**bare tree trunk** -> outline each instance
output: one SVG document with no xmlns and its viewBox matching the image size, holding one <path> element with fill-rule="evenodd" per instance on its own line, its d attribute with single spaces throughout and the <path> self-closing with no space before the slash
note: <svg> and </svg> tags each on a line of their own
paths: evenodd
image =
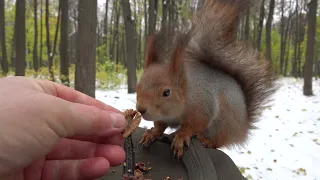
<svg viewBox="0 0 320 180">
<path fill-rule="evenodd" d="M 250 8 L 247 8 L 246 17 L 245 21 L 246 19 L 245 26 L 244 37 L 245 41 L 248 41 L 249 39 L 250 25 Z"/>
<path fill-rule="evenodd" d="M 40 50 L 39 65 L 40 69 L 43 65 L 43 55 L 42 57 L 43 51 L 43 17 L 42 19 L 43 13 L 43 0 L 40 0 Z"/>
<path fill-rule="evenodd" d="M 286 75 L 286 67 L 287 69 L 285 54 L 286 56 L 287 44 L 290 46 L 291 45 L 287 43 L 288 36 L 290 24 L 291 24 L 291 18 L 293 14 L 291 13 L 291 9 L 286 23 L 284 22 L 281 32 L 283 37 L 281 37 L 281 48 L 280 53 L 281 51 L 280 60 L 280 72 L 284 74 L 285 77 Z M 291 2 L 290 0 L 290 5 L 289 10 L 291 7 Z"/>
<path fill-rule="evenodd" d="M 320 73 L 319 71 L 320 69 L 319 68 L 318 53 L 320 52 L 317 51 L 318 47 L 318 44 L 316 39 L 315 42 L 316 40 L 315 45 L 315 59 L 314 57 L 315 63 L 314 61 L 315 69 L 314 75 L 317 79 L 318 74 Z"/>
<path fill-rule="evenodd" d="M 286 54 L 284 68 L 284 76 L 287 76 L 288 66 L 289 57 L 290 53 L 291 42 L 291 38 L 289 38 L 288 41 L 287 46 L 289 46 L 285 49 L 287 49 Z M 286 31 L 287 31 L 286 35 L 286 39 L 291 36 L 291 32 L 290 29 L 293 29 L 288 27 L 291 26 L 291 19 L 288 23 Z M 290 16 L 292 16 L 291 14 Z"/>
<path fill-rule="evenodd" d="M 168 19 L 168 1 L 170 0 L 162 0 L 162 16 L 161 25 L 163 28 L 164 26 L 166 30 L 167 28 L 167 26 L 166 26 L 168 22 L 167 17 Z"/>
<path fill-rule="evenodd" d="M 289 18 L 288 16 L 287 23 L 285 28 L 284 39 L 284 51 L 283 49 L 284 53 L 284 57 L 286 52 L 287 48 L 285 47 L 289 46 L 290 48 L 290 43 L 291 42 L 287 43 L 288 38 L 289 28 L 290 27 L 292 14 L 290 10 L 289 14 Z M 284 70 L 284 73 L 286 73 L 286 70 Z M 285 66 L 284 68 L 286 68 Z M 285 57 L 284 58 L 285 60 Z"/>
<path fill-rule="evenodd" d="M 306 25 L 305 21 L 306 21 L 303 16 L 304 12 L 303 14 L 303 8 L 300 8 L 299 17 L 299 29 L 298 33 L 299 31 L 298 38 L 298 50 L 297 54 L 298 60 L 297 62 L 298 66 L 298 76 L 300 77 L 304 76 L 302 74 L 302 69 L 301 65 L 302 61 L 302 44 L 304 40 L 305 32 L 305 28 L 304 28 Z"/>
<path fill-rule="evenodd" d="M 105 46 L 105 50 L 104 55 L 108 57 L 109 57 L 108 46 L 108 14 L 109 4 L 109 0 L 106 0 L 105 9 L 104 25 L 104 29 L 103 42 Z"/>
<path fill-rule="evenodd" d="M 120 42 L 121 44 L 121 39 L 123 39 L 119 37 L 121 37 L 121 32 L 119 26 L 117 27 L 117 31 L 116 46 L 116 54 L 115 52 L 116 56 L 116 61 L 119 62 L 121 59 L 120 49 L 121 45 Z M 118 70 L 118 63 L 117 64 L 117 68 L 116 73 Z"/>
<path fill-rule="evenodd" d="M 173 22 L 169 24 L 169 33 L 173 33 L 175 29 L 176 21 L 175 17 L 176 11 L 176 5 L 175 1 L 167 1 L 168 5 L 169 3 L 168 14 L 169 17 L 168 18 L 169 22 Z"/>
<path fill-rule="evenodd" d="M 106 0 L 105 8 L 106 14 L 105 12 L 104 23 L 104 35 L 107 36 L 108 32 L 108 11 L 109 7 L 108 9 L 109 1 L 110 0 Z M 105 43 L 107 44 L 107 39 Z"/>
<path fill-rule="evenodd" d="M 138 27 L 138 39 L 136 40 L 138 40 L 137 44 L 138 42 L 137 47 L 138 45 L 137 49 L 138 47 L 137 56 L 137 68 L 140 68 L 140 66 L 142 58 L 141 47 L 142 47 L 141 43 L 142 45 L 142 29 L 141 25 L 139 29 Z M 138 18 L 137 21 L 138 19 L 138 24 L 141 24 L 142 22 L 142 18 Z M 140 10 L 139 12 L 141 12 Z"/>
<path fill-rule="evenodd" d="M 262 0 L 260 8 L 260 14 L 259 19 L 258 32 L 256 44 L 256 47 L 260 52 L 261 48 L 261 40 L 263 25 L 265 10 L 264 6 L 265 2 L 265 0 Z"/>
<path fill-rule="evenodd" d="M 237 41 L 242 40 L 244 40 L 244 32 L 243 34 L 244 28 L 242 27 L 244 27 L 243 23 L 244 25 L 244 18 L 240 18 L 239 21 L 238 25 L 237 26 L 236 35 L 236 39 Z"/>
<path fill-rule="evenodd" d="M 73 7 L 70 6 L 71 4 L 69 0 L 69 15 L 71 19 L 72 17 L 72 26 L 73 30 L 72 34 L 70 34 L 68 39 L 69 43 L 69 64 L 76 64 L 76 38 L 78 31 L 77 33 L 78 28 L 77 23 L 77 17 L 78 19 L 77 11 L 78 1 L 73 1 L 74 3 L 72 5 Z"/>
<path fill-rule="evenodd" d="M 17 30 L 15 29 L 17 29 L 16 25 L 17 27 L 16 23 L 16 19 L 15 18 L 14 27 L 14 31 L 13 36 L 11 40 L 11 64 L 13 69 L 15 69 L 16 63 L 16 38 Z"/>
<path fill-rule="evenodd" d="M 284 62 L 285 48 L 286 43 L 285 40 L 285 25 L 284 12 L 284 8 L 285 4 L 284 0 L 281 0 L 281 21 L 280 30 L 281 34 L 280 47 L 280 73 L 283 74 L 283 66 Z"/>
<path fill-rule="evenodd" d="M 61 10 L 60 3 L 59 1 L 58 12 L 56 27 L 54 40 L 53 49 L 51 53 L 51 62 L 53 62 L 57 47 L 58 37 L 60 22 Z M 52 81 L 55 81 L 54 77 L 54 73 L 52 74 L 53 76 L 51 77 L 53 77 Z"/>
<path fill-rule="evenodd" d="M 292 62 L 292 74 L 296 79 L 298 76 L 297 64 L 298 58 L 298 44 L 299 40 L 298 42 L 299 34 L 299 9 L 298 9 L 299 7 L 298 0 L 296 0 L 295 15 L 295 26 L 294 43 L 294 56 Z"/>
<path fill-rule="evenodd" d="M 97 41 L 97 45 L 98 47 L 102 45 L 103 42 L 101 40 L 101 35 L 103 35 L 102 30 L 103 30 L 100 25 L 98 21 L 97 30 L 97 34 L 96 35 Z M 100 54 L 99 52 L 98 57 L 100 57 L 99 54 Z"/>
<path fill-rule="evenodd" d="M 126 50 L 127 68 L 128 89 L 128 93 L 135 93 L 136 91 L 135 87 L 136 87 L 137 80 L 136 73 L 136 61 L 137 47 L 136 49 L 137 44 L 136 42 L 137 36 L 137 32 L 133 30 L 136 25 L 135 20 L 132 20 L 129 0 L 122 0 L 121 2 L 122 6 L 122 10 L 124 23 L 125 27 Z"/>
<path fill-rule="evenodd" d="M 4 0 L 0 0 L 0 44 L 1 48 L 0 51 L 2 54 L 1 58 L 0 56 L 2 72 L 5 76 L 7 74 L 9 69 L 8 67 L 7 52 L 6 47 L 5 22 L 5 18 L 4 7 L 5 5 Z"/>
<path fill-rule="evenodd" d="M 133 0 L 133 17 L 136 23 L 138 18 L 137 17 L 137 12 L 136 8 L 137 6 L 137 2 L 136 1 L 138 0 Z M 135 22 L 134 30 L 136 31 L 136 24 Z"/>
<path fill-rule="evenodd" d="M 97 0 L 79 0 L 78 7 L 78 27 L 77 40 L 76 61 L 75 84 L 75 89 L 94 98 L 95 98 L 96 69 L 96 39 L 97 17 Z"/>
<path fill-rule="evenodd" d="M 149 0 L 148 15 L 148 22 L 145 24 L 149 24 L 146 27 L 145 32 L 146 30 L 145 38 L 144 53 L 146 50 L 146 46 L 147 36 L 151 34 L 155 31 L 156 27 L 157 20 L 158 8 L 158 0 Z M 144 60 L 143 62 L 143 67 L 144 65 Z M 146 14 L 145 17 L 147 17 Z"/>
<path fill-rule="evenodd" d="M 53 63 L 53 58 L 51 58 L 52 54 L 50 53 L 52 53 L 51 48 L 50 33 L 49 24 L 49 0 L 46 0 L 45 7 L 45 9 L 46 13 L 45 11 L 46 17 L 45 15 L 46 32 L 46 42 L 47 46 L 48 62 L 48 67 L 51 80 L 52 81 L 54 81 Z"/>
<path fill-rule="evenodd" d="M 115 0 L 113 3 L 113 17 L 115 17 L 115 21 L 113 26 L 112 41 L 111 45 L 110 46 L 110 60 L 115 60 L 114 55 L 116 46 L 116 42 L 118 37 L 118 27 L 120 15 L 119 5 L 118 4 L 119 2 Z"/>
<path fill-rule="evenodd" d="M 35 30 L 34 39 L 33 56 L 33 66 L 35 71 L 37 72 L 39 67 L 38 60 L 38 46 L 37 48 L 38 44 L 38 32 L 37 15 L 38 15 L 37 12 L 37 8 L 38 4 L 37 0 L 34 0 L 34 32 Z"/>
<path fill-rule="evenodd" d="M 148 16 L 147 1 L 148 0 L 144 0 L 144 40 L 142 45 L 141 43 L 141 62 L 140 67 L 143 67 L 144 61 L 144 55 L 146 50 L 145 46 L 147 41 L 148 35 L 148 27 L 149 29 L 148 22 L 149 24 Z"/>
<path fill-rule="evenodd" d="M 115 56 L 114 55 L 113 59 L 120 60 L 118 59 L 119 57 L 118 51 L 119 49 L 119 45 L 120 41 L 119 40 L 120 38 L 119 34 L 120 30 L 119 26 L 120 16 L 121 15 L 120 8 L 121 8 L 119 2 L 117 2 L 116 9 L 115 14 L 116 12 L 116 17 L 115 24 L 113 28 L 114 28 L 114 32 L 113 49 Z"/>
<path fill-rule="evenodd" d="M 149 0 L 149 9 L 148 7 L 149 14 L 148 25 L 149 23 L 148 28 L 148 35 L 152 34 L 155 31 L 157 19 L 158 5 L 158 0 Z"/>
<path fill-rule="evenodd" d="M 271 40 L 271 35 L 273 16 L 274 12 L 275 0 L 270 0 L 269 8 L 269 12 L 268 17 L 266 24 L 266 58 L 272 63 L 271 41 L 272 39 Z"/>
<path fill-rule="evenodd" d="M 60 77 L 61 81 L 64 85 L 68 86 L 70 85 L 69 76 L 69 66 L 68 47 L 68 32 L 69 12 L 69 5 L 68 0 L 60 0 L 61 16 L 61 21 L 60 36 L 61 34 L 60 43 Z"/>
<path fill-rule="evenodd" d="M 183 14 L 182 9 L 182 7 L 186 5 L 187 4 L 188 4 L 187 2 L 183 0 L 179 0 L 180 17 L 180 24 L 181 24 L 179 28 L 180 29 L 181 29 L 188 26 L 188 22 L 189 23 L 187 19 L 188 19 L 187 16 L 188 15 Z"/>
<path fill-rule="evenodd" d="M 148 35 L 148 17 L 147 4 L 147 0 L 144 0 L 144 33 L 145 39 L 144 37 L 145 41 L 145 43 Z"/>
<path fill-rule="evenodd" d="M 26 8 L 26 4 L 25 0 L 20 0 L 16 1 L 16 17 L 15 21 L 16 33 L 15 45 L 16 53 L 16 58 L 15 63 L 16 61 L 15 70 L 15 75 L 18 76 L 25 76 L 26 56 L 26 18 L 25 14 Z"/>
<path fill-rule="evenodd" d="M 308 4 L 308 10 L 309 8 L 308 17 L 308 30 L 307 37 L 308 35 L 307 42 L 306 53 L 306 57 L 304 69 L 304 77 L 303 94 L 307 96 L 313 95 L 312 84 L 313 64 L 314 53 L 315 43 L 316 22 L 317 16 L 317 0 L 311 0 Z"/>
<path fill-rule="evenodd" d="M 113 1 L 112 4 L 113 4 L 112 9 L 112 11 L 110 19 L 109 34 L 110 32 L 109 45 L 109 59 L 112 60 L 113 52 L 113 41 L 114 39 L 113 34 L 114 26 L 113 22 L 114 24 L 115 9 L 115 5 L 117 1 Z"/>
<path fill-rule="evenodd" d="M 133 9 L 134 9 L 133 13 L 133 17 L 135 21 L 135 24 L 134 29 L 136 32 L 137 34 L 137 24 L 141 24 L 140 18 L 137 17 L 137 0 L 133 0 Z M 136 40 L 137 46 L 136 44 L 137 49 L 137 53 L 135 54 L 137 54 L 136 63 L 136 67 L 138 67 L 139 59 L 140 61 L 140 48 L 139 43 L 140 45 L 140 36 L 137 35 L 136 38 L 137 38 Z M 140 11 L 141 10 L 138 10 L 138 14 Z"/>
<path fill-rule="evenodd" d="M 297 51 L 298 55 L 298 60 L 297 64 L 298 68 L 298 77 L 302 77 L 302 74 L 301 69 L 302 71 L 301 64 L 301 59 L 302 59 L 301 55 L 302 53 L 301 44 L 299 41 L 298 48 L 298 53 Z"/>
<path fill-rule="evenodd" d="M 116 72 L 118 72 L 118 70 L 119 62 L 125 64 L 126 53 L 121 53 L 120 58 L 121 56 L 121 59 L 117 58 L 116 61 Z M 121 52 L 126 52 L 125 49 L 125 33 L 122 33 L 121 36 L 121 42 L 120 40 L 121 48 Z"/>
<path fill-rule="evenodd" d="M 254 43 L 252 43 L 255 48 L 256 46 L 257 36 L 256 38 L 257 34 L 257 25 L 256 20 L 257 20 L 256 16 L 256 12 L 257 12 L 256 8 L 255 8 L 253 13 L 255 14 L 253 18 L 253 37 L 252 42 Z"/>
</svg>

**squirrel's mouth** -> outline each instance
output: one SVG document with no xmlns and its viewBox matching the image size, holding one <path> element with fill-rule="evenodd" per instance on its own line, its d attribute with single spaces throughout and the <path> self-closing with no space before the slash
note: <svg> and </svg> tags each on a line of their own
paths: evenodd
<svg viewBox="0 0 320 180">
<path fill-rule="evenodd" d="M 156 116 L 152 115 L 145 113 L 147 114 L 143 114 L 142 116 L 143 120 L 148 121 L 157 121 L 161 119 L 159 116 Z"/>
<path fill-rule="evenodd" d="M 154 117 L 153 119 L 151 115 L 150 117 L 150 114 L 146 113 L 141 114 L 143 119 L 143 120 L 148 121 L 154 121 Z"/>
<path fill-rule="evenodd" d="M 171 116 L 159 115 L 152 115 L 148 113 L 144 113 L 146 114 L 142 114 L 142 116 L 143 120 L 148 121 L 157 121 L 170 122 L 175 121 L 176 118 L 170 117 Z"/>
</svg>

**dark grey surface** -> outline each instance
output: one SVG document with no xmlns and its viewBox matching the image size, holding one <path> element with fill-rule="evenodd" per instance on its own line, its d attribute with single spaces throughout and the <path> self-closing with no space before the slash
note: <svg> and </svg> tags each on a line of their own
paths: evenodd
<svg viewBox="0 0 320 180">
<path fill-rule="evenodd" d="M 222 151 L 214 149 L 206 149 L 201 146 L 200 148 L 197 140 L 193 140 L 189 149 L 185 148 L 185 155 L 189 156 L 178 162 L 176 158 L 173 157 L 173 151 L 171 150 L 170 143 L 160 142 L 162 141 L 156 141 L 148 148 L 141 147 L 138 143 L 142 135 L 147 130 L 139 127 L 132 135 L 133 143 L 135 147 L 135 156 L 136 162 L 142 162 L 153 169 L 145 176 L 150 178 L 153 180 L 162 180 L 168 176 L 175 180 L 179 178 L 183 178 L 183 180 L 198 178 L 217 180 L 239 180 L 246 179 L 241 174 L 239 170 L 232 160 Z M 112 167 L 106 175 L 98 180 L 121 180 L 123 172 L 123 166 L 121 165 L 116 167 Z M 197 162 L 197 158 L 206 158 L 206 162 Z M 189 178 L 187 168 L 193 168 L 189 173 Z M 208 178 L 207 174 L 213 175 L 213 177 Z M 184 163 L 188 163 L 185 167 Z M 216 167 L 213 170 L 212 166 Z M 215 173 L 217 177 L 214 177 Z M 197 148 L 199 149 L 192 149 L 193 148 Z"/>
<path fill-rule="evenodd" d="M 188 178 L 190 179 L 205 180 L 218 180 L 217 173 L 215 169 L 214 164 L 210 158 L 206 150 L 202 145 L 198 138 L 191 138 L 190 144 L 184 151 L 183 161 L 186 168 L 188 172 Z"/>
</svg>

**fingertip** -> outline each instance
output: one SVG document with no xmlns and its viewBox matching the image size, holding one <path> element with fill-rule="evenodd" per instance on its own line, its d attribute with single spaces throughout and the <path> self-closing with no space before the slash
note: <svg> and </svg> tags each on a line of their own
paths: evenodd
<svg viewBox="0 0 320 180">
<path fill-rule="evenodd" d="M 123 115 L 118 113 L 107 111 L 101 111 L 101 113 L 97 116 L 96 122 L 98 126 L 95 129 L 96 135 L 103 136 L 111 136 L 122 133 L 121 132 L 125 128 L 126 122 L 126 121 Z"/>
<path fill-rule="evenodd" d="M 125 159 L 125 153 L 124 149 L 120 146 L 114 145 L 107 145 L 103 146 L 100 146 L 100 147 L 96 149 L 95 156 L 98 157 L 105 157 L 109 162 L 111 166 L 117 166 L 123 163 Z"/>
<path fill-rule="evenodd" d="M 99 178 L 105 175 L 108 171 L 110 167 L 110 164 L 108 160 L 102 157 L 97 157 L 93 158 L 82 161 L 79 167 L 79 173 L 81 177 L 85 177 L 91 179 Z"/>
<path fill-rule="evenodd" d="M 57 124 L 55 131 L 61 138 L 73 136 L 77 134 L 86 135 L 94 135 L 104 137 L 112 136 L 121 133 L 126 125 L 126 121 L 123 114 L 105 110 L 100 109 L 95 106 L 90 106 L 82 104 L 72 103 L 67 103 L 66 103 L 58 109 L 61 113 L 59 113 L 61 118 L 58 119 L 61 121 L 50 122 Z"/>
</svg>

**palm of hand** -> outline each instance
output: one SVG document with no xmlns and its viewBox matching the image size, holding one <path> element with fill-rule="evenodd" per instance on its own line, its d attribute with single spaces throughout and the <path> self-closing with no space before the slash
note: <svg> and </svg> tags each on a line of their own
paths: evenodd
<svg viewBox="0 0 320 180">
<path fill-rule="evenodd" d="M 66 87 L 47 81 L 41 81 L 28 78 L 20 78 L 6 78 L 0 80 L 0 87 L 7 87 L 0 90 L 0 179 L 13 180 L 29 180 L 66 179 L 70 180 L 83 179 L 93 179 L 103 176 L 111 166 L 115 166 L 120 164 L 124 161 L 125 153 L 121 146 L 123 142 L 121 134 L 125 121 L 122 114 L 117 115 L 124 119 L 121 121 L 115 116 L 119 111 L 96 100 Z"/>
</svg>

